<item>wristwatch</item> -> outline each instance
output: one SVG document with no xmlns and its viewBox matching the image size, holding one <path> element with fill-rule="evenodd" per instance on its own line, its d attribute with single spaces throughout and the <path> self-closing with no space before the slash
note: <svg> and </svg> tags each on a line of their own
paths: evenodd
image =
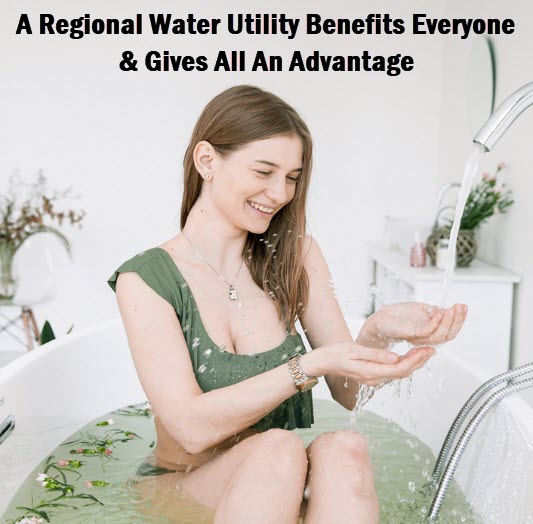
<svg viewBox="0 0 533 524">
<path fill-rule="evenodd" d="M 319 383 L 317 377 L 309 377 L 303 373 L 299 363 L 300 354 L 296 353 L 289 358 L 288 363 L 289 371 L 294 380 L 296 388 L 301 392 L 307 391 Z"/>
</svg>

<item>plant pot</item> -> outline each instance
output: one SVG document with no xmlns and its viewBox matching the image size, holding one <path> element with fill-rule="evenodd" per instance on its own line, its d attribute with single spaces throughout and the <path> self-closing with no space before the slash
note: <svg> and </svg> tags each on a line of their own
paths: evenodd
<svg viewBox="0 0 533 524">
<path fill-rule="evenodd" d="M 457 267 L 468 267 L 474 258 L 477 252 L 477 242 L 474 230 L 461 229 L 458 233 L 456 248 L 456 263 Z M 436 253 L 438 241 L 441 239 L 449 239 L 451 231 L 449 228 L 435 228 L 427 240 L 426 245 L 427 252 L 431 260 L 433 266 L 436 264 Z"/>
</svg>

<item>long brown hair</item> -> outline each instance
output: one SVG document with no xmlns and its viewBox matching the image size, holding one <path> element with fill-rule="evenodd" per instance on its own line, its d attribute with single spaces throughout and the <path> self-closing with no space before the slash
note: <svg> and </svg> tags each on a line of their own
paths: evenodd
<svg viewBox="0 0 533 524">
<path fill-rule="evenodd" d="M 303 265 L 303 250 L 306 227 L 306 200 L 312 166 L 312 139 L 306 124 L 292 107 L 275 95 L 252 85 L 238 85 L 225 90 L 210 101 L 204 109 L 195 126 L 183 160 L 184 172 L 184 191 L 181 209 L 180 228 L 184 227 L 190 211 L 200 194 L 203 181 L 194 164 L 193 153 L 196 143 L 205 140 L 224 158 L 251 142 L 279 135 L 300 136 L 303 147 L 303 170 L 298 179 L 294 198 L 273 217 L 267 230 L 262 235 L 249 232 L 244 248 L 243 257 L 253 279 L 275 302 L 279 317 L 285 326 L 292 326 L 306 306 L 309 292 L 309 280 Z"/>
</svg>

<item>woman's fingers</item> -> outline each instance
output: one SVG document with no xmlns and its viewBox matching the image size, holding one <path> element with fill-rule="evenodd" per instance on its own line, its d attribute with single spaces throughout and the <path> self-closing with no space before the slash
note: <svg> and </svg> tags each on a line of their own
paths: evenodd
<svg viewBox="0 0 533 524">
<path fill-rule="evenodd" d="M 415 328 L 415 332 L 413 333 L 413 337 L 417 339 L 421 339 L 426 338 L 432 335 L 438 328 L 441 321 L 443 317 L 443 312 L 439 311 L 427 322 L 422 323 L 421 325 Z"/>
<path fill-rule="evenodd" d="M 368 362 L 361 362 L 359 372 L 368 380 L 379 379 L 383 380 L 384 377 L 397 378 L 403 378 L 409 375 L 416 369 L 422 366 L 436 351 L 432 348 L 414 348 L 413 352 L 405 355 L 395 364 L 391 364 Z"/>
<path fill-rule="evenodd" d="M 453 307 L 455 307 L 455 314 L 453 323 L 451 327 L 447 336 L 447 340 L 451 340 L 455 338 L 465 321 L 467 313 L 467 306 L 463 304 L 457 304 Z"/>
<path fill-rule="evenodd" d="M 428 339 L 428 343 L 441 343 L 447 340 L 447 336 L 450 330 L 454 320 L 455 314 L 455 308 L 449 308 L 445 310 L 445 311 L 442 319 L 438 327 L 432 334 Z"/>
<path fill-rule="evenodd" d="M 399 355 L 393 352 L 386 350 L 366 347 L 360 345 L 356 345 L 355 348 L 354 355 L 356 358 L 372 362 L 381 363 L 396 363 L 399 359 Z"/>
</svg>

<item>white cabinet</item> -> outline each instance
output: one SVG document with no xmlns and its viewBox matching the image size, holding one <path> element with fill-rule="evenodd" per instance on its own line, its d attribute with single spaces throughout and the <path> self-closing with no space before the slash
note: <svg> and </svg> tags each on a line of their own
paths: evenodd
<svg viewBox="0 0 533 524">
<path fill-rule="evenodd" d="M 483 369 L 493 375 L 509 370 L 510 357 L 513 299 L 514 285 L 521 280 L 518 276 L 505 270 L 474 259 L 469 268 L 457 268 L 454 272 L 448 293 L 446 307 L 458 303 L 468 304 L 468 317 L 457 338 L 443 345 L 442 350 L 456 353 L 470 363 Z M 432 266 L 417 269 L 409 267 L 409 255 L 400 251 L 384 248 L 374 244 L 368 244 L 367 248 L 373 264 L 374 310 L 380 309 L 381 305 L 404 301 L 418 301 L 439 305 L 444 272 Z"/>
</svg>

